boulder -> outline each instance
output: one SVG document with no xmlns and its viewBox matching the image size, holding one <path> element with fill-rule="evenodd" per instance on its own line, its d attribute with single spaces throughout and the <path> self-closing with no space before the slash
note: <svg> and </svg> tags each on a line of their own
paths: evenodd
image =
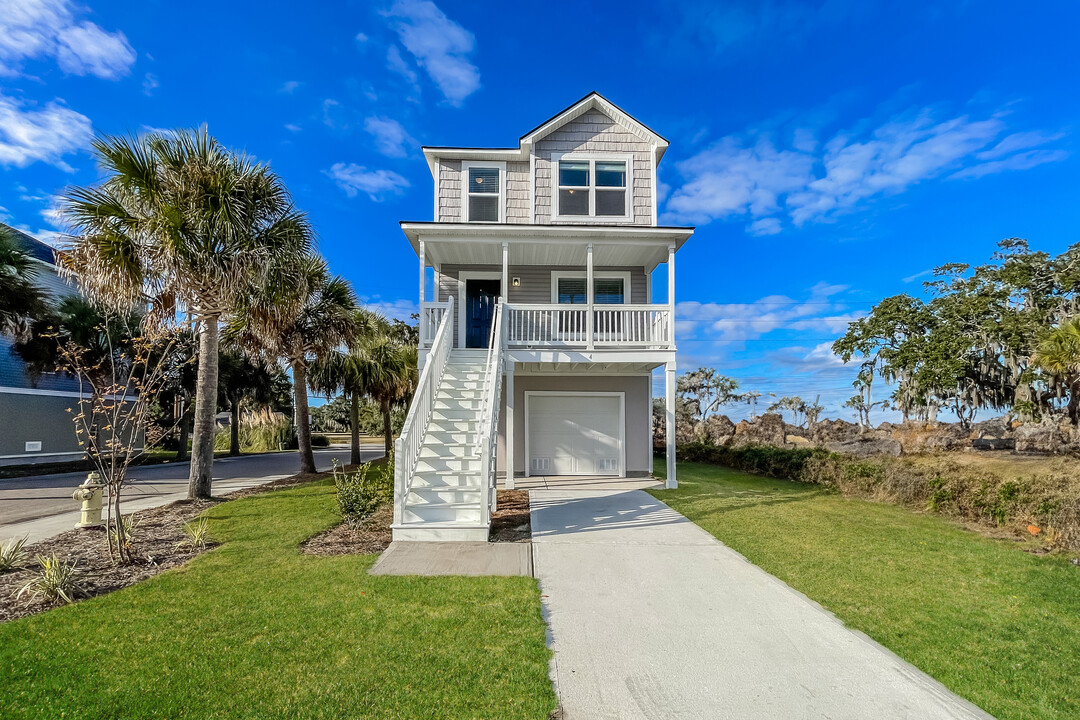
<svg viewBox="0 0 1080 720">
<path fill-rule="evenodd" d="M 989 451 L 1012 450 L 1016 448 L 1016 438 L 1008 438 L 984 437 L 973 439 L 971 442 L 973 448 L 977 450 Z"/>
<path fill-rule="evenodd" d="M 1015 449 L 1020 452 L 1027 452 L 1051 454 L 1063 452 L 1070 439 L 1067 433 L 1063 432 L 1057 423 L 1052 421 L 1041 423 L 1026 423 L 1015 429 Z"/>
<path fill-rule="evenodd" d="M 1014 429 L 1008 417 L 1003 416 L 976 423 L 972 426 L 973 431 L 977 434 L 977 438 L 982 439 L 990 438 L 991 439 L 1011 437 L 1014 431 Z"/>
<path fill-rule="evenodd" d="M 756 444 L 783 447 L 786 439 L 785 426 L 781 416 L 774 413 L 767 413 L 752 421 L 743 420 L 735 426 L 735 433 L 731 444 L 738 445 Z"/>
<path fill-rule="evenodd" d="M 816 423 L 810 434 L 810 438 L 813 443 L 819 445 L 824 445 L 831 442 L 842 442 L 856 439 L 862 434 L 858 425 L 839 419 L 826 419 Z"/>
<path fill-rule="evenodd" d="M 901 455 L 903 451 L 901 444 L 896 439 L 867 436 L 859 439 L 826 443 L 825 448 L 830 451 L 860 457 L 868 457 L 878 455 L 887 455 L 897 457 Z"/>
<path fill-rule="evenodd" d="M 796 447 L 809 447 L 811 443 L 809 439 L 800 435 L 792 435 L 790 434 L 786 436 L 786 443 Z"/>
<path fill-rule="evenodd" d="M 911 454 L 955 450 L 970 447 L 970 442 L 974 434 L 972 430 L 968 430 L 955 423 L 915 423 L 909 422 L 895 427 L 890 436 L 901 444 L 904 453 Z"/>
<path fill-rule="evenodd" d="M 701 428 L 705 439 L 717 445 L 724 445 L 728 443 L 736 433 L 736 426 L 726 415 L 713 415 L 706 419 L 702 424 Z"/>
</svg>

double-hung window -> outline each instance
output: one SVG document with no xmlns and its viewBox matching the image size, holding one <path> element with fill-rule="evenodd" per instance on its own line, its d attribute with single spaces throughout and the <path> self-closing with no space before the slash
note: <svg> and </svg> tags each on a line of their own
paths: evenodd
<svg viewBox="0 0 1080 720">
<path fill-rule="evenodd" d="M 463 165 L 464 199 L 466 218 L 467 222 L 497 223 L 503 221 L 502 212 L 504 192 L 504 163 L 467 163 Z"/>
<path fill-rule="evenodd" d="M 583 217 L 629 219 L 631 203 L 629 195 L 629 169 L 633 160 L 628 156 L 584 158 L 570 155 L 556 160 L 556 171 L 558 187 L 556 217 Z"/>
</svg>

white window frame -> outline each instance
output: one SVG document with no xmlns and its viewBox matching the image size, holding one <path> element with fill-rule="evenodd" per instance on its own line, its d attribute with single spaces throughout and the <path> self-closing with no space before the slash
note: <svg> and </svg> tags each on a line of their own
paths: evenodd
<svg viewBox="0 0 1080 720">
<path fill-rule="evenodd" d="M 553 169 L 551 174 L 552 194 L 551 216 L 553 220 L 568 221 L 580 221 L 584 220 L 622 222 L 633 221 L 634 217 L 633 197 L 634 187 L 633 171 L 634 157 L 632 153 L 569 152 L 562 154 L 552 154 Z M 621 216 L 607 215 L 598 217 L 595 212 L 597 188 L 595 166 L 597 161 L 613 161 L 626 163 L 626 213 Z M 561 187 L 559 181 L 559 162 L 564 161 L 590 162 L 590 202 L 588 215 L 561 215 L 559 209 L 559 199 Z"/>
<path fill-rule="evenodd" d="M 621 278 L 624 284 L 624 304 L 632 304 L 631 281 L 631 273 L 627 271 L 616 271 L 594 270 L 593 276 L 594 280 L 600 278 L 606 279 Z M 551 271 L 551 304 L 558 304 L 558 281 L 563 278 L 587 279 L 587 271 Z M 588 297 L 586 303 L 594 303 L 594 297 Z M 595 282 L 592 289 L 595 296 Z"/>
<path fill-rule="evenodd" d="M 619 468 L 618 473 L 610 477 L 626 478 L 626 393 L 622 391 L 592 392 L 574 391 L 553 391 L 525 390 L 524 396 L 525 477 L 532 477 L 531 470 L 530 415 L 530 400 L 532 396 L 597 397 L 610 397 L 617 396 L 619 400 Z M 650 415 L 652 411 L 650 403 Z"/>
<path fill-rule="evenodd" d="M 507 179 L 506 162 L 496 161 L 463 161 L 461 166 L 462 204 L 462 217 L 465 222 L 481 224 L 498 224 L 505 223 L 506 205 L 506 185 Z M 494 168 L 499 170 L 498 217 L 498 221 L 474 221 L 469 216 L 469 172 L 470 168 Z"/>
</svg>

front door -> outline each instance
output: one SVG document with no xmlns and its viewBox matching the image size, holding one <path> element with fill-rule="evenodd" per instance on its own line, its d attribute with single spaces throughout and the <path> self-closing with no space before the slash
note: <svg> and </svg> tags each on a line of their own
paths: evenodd
<svg viewBox="0 0 1080 720">
<path fill-rule="evenodd" d="M 501 281 L 497 279 L 467 279 L 465 290 L 465 339 L 467 348 L 486 348 L 489 344 L 491 325 L 500 290 Z"/>
</svg>

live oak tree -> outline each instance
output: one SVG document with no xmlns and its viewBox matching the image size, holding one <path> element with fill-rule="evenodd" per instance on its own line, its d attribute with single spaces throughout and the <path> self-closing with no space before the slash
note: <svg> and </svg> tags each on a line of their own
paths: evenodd
<svg viewBox="0 0 1080 720">
<path fill-rule="evenodd" d="M 141 136 L 97 138 L 91 145 L 106 178 L 94 186 L 69 189 L 62 198 L 63 216 L 75 231 L 60 258 L 61 265 L 91 299 L 113 308 L 146 307 L 151 318 L 169 318 L 188 312 L 198 328 L 199 351 L 189 497 L 210 497 L 221 324 L 233 316 L 239 300 L 264 289 L 268 282 L 288 285 L 296 280 L 287 271 L 309 252 L 314 236 L 306 216 L 294 207 L 291 196 L 280 178 L 267 166 L 223 148 L 204 128 Z"/>
</svg>

